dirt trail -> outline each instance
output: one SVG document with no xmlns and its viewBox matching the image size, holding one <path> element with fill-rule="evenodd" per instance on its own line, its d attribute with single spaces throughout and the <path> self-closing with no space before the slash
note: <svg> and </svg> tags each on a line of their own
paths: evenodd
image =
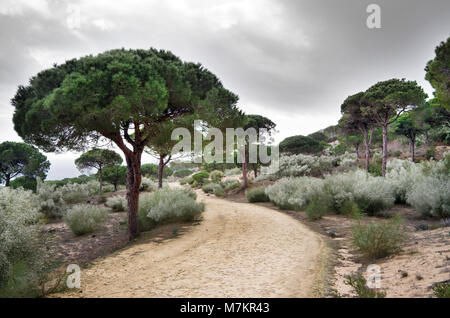
<svg viewBox="0 0 450 318">
<path fill-rule="evenodd" d="M 231 202 L 198 192 L 200 200 L 205 202 L 206 208 L 203 219 L 199 225 L 190 227 L 188 231 L 181 236 L 158 243 L 153 241 L 149 243 L 134 245 L 115 254 L 97 261 L 89 268 L 82 270 L 81 282 L 82 292 L 69 292 L 58 296 L 69 297 L 305 297 L 312 296 L 314 282 L 321 272 L 320 260 L 327 249 L 322 237 L 291 217 L 268 208 L 252 204 Z"/>
</svg>

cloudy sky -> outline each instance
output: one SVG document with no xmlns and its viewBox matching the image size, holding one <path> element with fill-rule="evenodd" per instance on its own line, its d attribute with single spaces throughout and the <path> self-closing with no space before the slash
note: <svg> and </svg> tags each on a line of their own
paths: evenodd
<svg viewBox="0 0 450 318">
<path fill-rule="evenodd" d="M 424 65 L 434 57 L 434 47 L 450 35 L 450 0 L 369 0 L 307 0 L 226 0 L 141 0 L 82 0 L 78 1 L 50 0 L 0 0 L 0 142 L 8 140 L 21 141 L 20 137 L 14 131 L 11 119 L 13 111 L 10 100 L 19 84 L 26 84 L 31 76 L 55 63 L 62 63 L 67 59 L 97 53 L 116 48 L 147 48 L 152 47 L 169 50 L 187 61 L 200 62 L 220 78 L 225 86 L 240 96 L 239 106 L 247 113 L 256 113 L 271 118 L 278 126 L 277 142 L 290 135 L 307 134 L 337 123 L 341 103 L 349 95 L 365 89 L 378 81 L 395 77 L 416 80 L 431 97 L 433 90 L 424 79 Z M 76 153 L 47 154 L 52 163 L 48 180 L 79 175 L 73 163 Z M 381 9 L 381 29 L 369 29 L 365 23 L 369 14 L 365 11 L 370 3 L 377 3 Z M 146 157 L 144 162 L 150 162 L 152 158 Z"/>
</svg>

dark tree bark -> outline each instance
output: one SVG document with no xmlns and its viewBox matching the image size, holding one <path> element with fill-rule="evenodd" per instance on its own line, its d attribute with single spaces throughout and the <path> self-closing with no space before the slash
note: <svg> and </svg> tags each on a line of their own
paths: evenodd
<svg viewBox="0 0 450 318">
<path fill-rule="evenodd" d="M 242 161 L 243 178 L 243 182 L 242 189 L 247 189 L 248 187 L 247 169 L 247 152 L 248 151 L 244 150 L 243 163 Z"/>
<path fill-rule="evenodd" d="M 128 231 L 129 229 L 128 237 L 130 241 L 137 237 L 139 235 L 138 220 L 139 196 L 139 189 L 141 182 L 142 177 L 141 174 L 141 161 L 142 151 L 135 153 L 129 154 L 126 156 L 127 166 L 127 194 L 126 194 L 128 206 L 128 225 L 129 223 Z"/>
<path fill-rule="evenodd" d="M 372 141 L 373 132 L 373 128 L 371 128 L 370 131 L 366 129 L 363 131 L 365 147 L 365 168 L 367 172 L 369 172 L 369 168 L 371 155 L 370 149 Z"/>
<path fill-rule="evenodd" d="M 171 159 L 171 155 L 168 156 L 164 154 L 160 155 L 160 159 L 158 167 L 158 188 L 162 188 L 163 182 L 163 172 L 165 167 Z M 166 156 L 168 160 L 164 161 L 164 159 Z"/>
<path fill-rule="evenodd" d="M 9 175 L 11 174 L 7 174 L 6 177 L 5 183 L 5 187 L 9 187 L 10 183 L 11 176 Z"/>
<path fill-rule="evenodd" d="M 410 140 L 411 157 L 412 162 L 415 162 L 415 137 L 411 137 Z"/>
<path fill-rule="evenodd" d="M 359 146 L 359 144 L 356 144 L 355 146 L 355 150 L 357 158 L 358 159 L 360 159 Z"/>
<path fill-rule="evenodd" d="M 256 167 L 253 169 L 254 173 L 254 177 L 257 178 L 258 172 L 258 168 Z"/>
<path fill-rule="evenodd" d="M 383 124 L 385 125 L 382 125 L 382 133 L 383 141 L 382 158 L 382 176 L 385 177 L 386 173 L 387 154 L 387 124 Z"/>
<path fill-rule="evenodd" d="M 99 174 L 100 191 L 100 195 L 102 193 L 103 187 L 103 183 L 102 170 L 102 166 L 100 166 L 98 170 Z"/>
</svg>

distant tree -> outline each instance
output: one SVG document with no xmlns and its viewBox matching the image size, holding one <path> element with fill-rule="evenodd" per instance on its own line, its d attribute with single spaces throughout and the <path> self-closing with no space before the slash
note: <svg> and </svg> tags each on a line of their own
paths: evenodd
<svg viewBox="0 0 450 318">
<path fill-rule="evenodd" d="M 102 193 L 103 183 L 103 169 L 108 166 L 116 165 L 121 164 L 123 160 L 119 154 L 111 150 L 95 148 L 83 154 L 75 160 L 75 164 L 79 170 L 83 171 L 84 170 L 92 169 L 93 168 L 98 170 L 99 179 L 100 187 L 100 193 Z"/>
<path fill-rule="evenodd" d="M 374 126 L 375 122 L 370 114 L 364 113 L 363 109 L 366 105 L 364 103 L 364 92 L 360 92 L 346 98 L 346 99 L 341 106 L 341 112 L 343 115 L 339 123 L 339 126 L 343 132 L 350 135 L 354 135 L 358 131 L 362 133 L 365 147 L 365 165 L 366 171 L 369 171 L 370 160 L 371 156 L 371 151 L 370 151 L 373 139 Z M 358 141 L 357 137 L 354 141 Z"/>
<path fill-rule="evenodd" d="M 421 87 L 414 81 L 410 81 L 395 79 L 391 79 L 383 82 L 379 82 L 371 87 L 365 92 L 363 97 L 365 105 L 362 109 L 365 116 L 370 116 L 382 128 L 383 142 L 382 171 L 384 177 L 386 173 L 387 151 L 387 132 L 388 126 L 395 122 L 402 113 L 409 109 L 413 109 L 424 102 L 427 96 Z"/>
<path fill-rule="evenodd" d="M 37 187 L 37 182 L 36 178 L 34 178 L 26 176 L 19 176 L 12 180 L 11 181 L 9 186 L 14 189 L 23 188 L 27 190 L 31 190 L 35 192 Z"/>
<path fill-rule="evenodd" d="M 440 104 L 450 111 L 450 36 L 445 42 L 441 42 L 439 46 L 436 47 L 435 51 L 436 57 L 428 62 L 425 68 L 426 74 L 425 78 L 429 81 L 431 85 L 435 90 L 434 94 Z"/>
<path fill-rule="evenodd" d="M 114 166 L 106 166 L 103 170 L 103 180 L 107 182 L 108 182 L 114 186 L 115 191 L 117 191 L 118 184 L 119 185 L 125 185 L 126 183 L 127 169 L 125 166 L 116 165 L 112 165 Z"/>
<path fill-rule="evenodd" d="M 316 132 L 315 132 L 307 136 L 314 139 L 319 142 L 328 142 L 329 140 L 327 135 L 320 131 Z"/>
<path fill-rule="evenodd" d="M 237 109 L 238 97 L 224 88 L 219 79 L 200 64 L 185 62 L 170 52 L 151 48 L 147 50 L 127 50 L 123 49 L 108 51 L 96 56 L 88 56 L 71 60 L 43 71 L 31 79 L 27 87 L 20 86 L 12 101 L 15 111 L 13 118 L 15 131 L 27 142 L 36 145 L 47 151 L 82 150 L 96 145 L 99 140 L 110 140 L 122 151 L 126 159 L 127 169 L 128 235 L 130 240 L 139 235 L 138 220 L 139 190 L 142 177 L 140 169 L 142 156 L 144 149 L 154 136 L 155 126 L 162 122 L 171 120 L 187 114 L 195 114 L 205 120 L 215 117 L 224 120 Z"/>
<path fill-rule="evenodd" d="M 324 148 L 324 144 L 319 142 L 312 138 L 300 135 L 296 136 L 286 137 L 279 145 L 280 152 L 295 154 L 316 154 L 321 152 Z"/>
<path fill-rule="evenodd" d="M 441 106 L 436 98 L 434 98 L 424 103 L 417 108 L 414 112 L 414 119 L 415 123 L 422 131 L 425 136 L 427 146 L 431 145 L 430 144 L 430 134 L 434 135 L 434 141 L 438 141 L 440 142 L 450 140 L 450 134 L 446 132 L 450 131 L 450 110 L 447 110 L 445 107 Z"/>
<path fill-rule="evenodd" d="M 351 120 L 349 119 L 349 115 L 344 114 L 339 121 L 338 125 L 341 132 L 339 139 L 340 143 L 347 146 L 354 147 L 356 155 L 359 160 L 360 154 L 359 149 L 360 145 L 364 142 L 363 135 L 359 129 L 351 124 Z"/>
<path fill-rule="evenodd" d="M 262 143 L 262 139 L 269 137 L 273 132 L 276 126 L 274 122 L 267 118 L 263 116 L 259 115 L 246 115 L 246 123 L 243 128 L 246 130 L 250 128 L 254 128 L 257 133 L 257 139 L 258 143 Z M 245 147 L 244 159 L 242 164 L 243 178 L 243 187 L 245 190 L 248 186 L 248 180 L 247 176 L 248 168 L 250 168 L 253 170 L 255 177 L 256 177 L 261 166 L 261 162 L 259 160 L 259 155 L 256 163 L 249 163 L 249 146 L 248 141 Z M 265 135 L 259 130 L 262 129 L 266 131 Z M 258 144 L 257 146 L 258 154 L 260 144 Z"/>
<path fill-rule="evenodd" d="M 148 163 L 146 164 L 142 164 L 141 167 L 142 175 L 144 176 L 148 176 L 154 178 L 158 178 L 159 170 L 159 165 L 157 164 Z M 171 175 L 172 175 L 173 171 L 170 167 L 165 167 L 165 169 L 163 171 L 163 178 L 165 178 Z"/>
<path fill-rule="evenodd" d="M 33 179 L 39 177 L 44 180 L 50 167 L 50 163 L 45 155 L 41 154 L 37 149 L 24 143 L 6 141 L 0 144 L 0 181 L 6 185 L 4 186 L 9 186 L 12 179 L 19 176 L 22 176 Z"/>
<path fill-rule="evenodd" d="M 417 122 L 414 117 L 415 113 L 411 111 L 412 112 L 408 112 L 401 114 L 395 124 L 394 131 L 397 135 L 405 136 L 409 141 L 410 143 L 411 159 L 413 163 L 415 160 L 415 143 L 417 135 L 421 134 L 422 130 L 417 124 Z"/>
</svg>

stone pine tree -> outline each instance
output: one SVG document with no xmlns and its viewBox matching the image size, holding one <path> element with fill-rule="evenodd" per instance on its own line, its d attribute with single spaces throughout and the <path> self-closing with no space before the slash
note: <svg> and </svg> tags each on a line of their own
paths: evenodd
<svg viewBox="0 0 450 318">
<path fill-rule="evenodd" d="M 434 94 L 440 104 L 444 107 L 450 112 L 450 36 L 445 42 L 441 42 L 439 46 L 436 47 L 435 51 L 436 57 L 432 60 L 428 62 L 425 69 L 426 73 L 426 78 L 430 83 L 435 90 Z"/>
<path fill-rule="evenodd" d="M 246 123 L 244 127 L 245 130 L 249 128 L 255 128 L 257 135 L 257 140 L 258 144 L 256 148 L 259 154 L 259 146 L 263 146 L 259 143 L 261 143 L 262 139 L 272 135 L 276 126 L 274 122 L 267 118 L 263 116 L 259 115 L 246 115 Z M 243 175 L 243 187 L 245 190 L 248 186 L 248 178 L 247 176 L 249 167 L 253 170 L 255 177 L 256 177 L 261 165 L 259 157 L 256 158 L 258 162 L 249 162 L 249 145 L 246 141 L 245 149 L 245 153 L 243 157 L 242 169 Z M 261 131 L 260 129 L 265 129 Z"/>
<path fill-rule="evenodd" d="M 75 160 L 75 164 L 79 170 L 97 169 L 98 173 L 100 186 L 99 190 L 102 194 L 103 186 L 103 168 L 114 165 L 120 165 L 123 161 L 120 155 L 114 151 L 106 149 L 99 149 L 95 148 L 83 154 Z"/>
<path fill-rule="evenodd" d="M 373 118 L 370 114 L 364 112 L 363 109 L 366 105 L 364 103 L 364 92 L 360 92 L 346 98 L 346 99 L 341 106 L 341 112 L 343 116 L 339 123 L 340 127 L 347 133 L 351 134 L 359 130 L 363 135 L 365 150 L 365 165 L 366 171 L 369 171 L 369 167 L 371 155 L 371 151 L 370 151 L 373 138 L 373 131 L 375 122 Z"/>
<path fill-rule="evenodd" d="M 37 177 L 44 180 L 50 167 L 50 163 L 45 155 L 41 154 L 37 149 L 24 143 L 7 141 L 0 144 L 0 181 L 8 187 L 12 179 L 19 176 L 22 176 L 33 179 Z"/>
<path fill-rule="evenodd" d="M 386 173 L 387 151 L 387 134 L 388 126 L 395 122 L 402 113 L 408 110 L 413 109 L 424 102 L 427 96 L 421 87 L 414 81 L 407 81 L 404 79 L 392 79 L 385 81 L 376 83 L 365 92 L 363 97 L 365 105 L 362 108 L 364 115 L 372 118 L 382 129 L 383 146 L 382 157 L 382 174 L 384 177 Z"/>
<path fill-rule="evenodd" d="M 100 141 L 112 141 L 123 153 L 126 160 L 127 175 L 128 230 L 130 240 L 139 235 L 138 218 L 139 187 L 142 177 L 140 168 L 142 153 L 147 145 L 155 136 L 157 124 L 188 114 L 209 114 L 216 117 L 224 117 L 235 109 L 238 97 L 224 88 L 219 79 L 200 64 L 185 62 L 170 52 L 156 49 L 142 50 L 130 50 L 120 49 L 106 52 L 98 55 L 69 60 L 64 63 L 43 71 L 31 78 L 29 85 L 19 87 L 12 103 L 15 108 L 13 119 L 15 130 L 27 142 L 38 146 L 47 151 L 82 150 L 94 146 Z"/>
<path fill-rule="evenodd" d="M 417 115 L 413 112 L 406 112 L 400 116 L 395 124 L 394 132 L 398 135 L 405 136 L 408 140 L 410 144 L 411 160 L 415 163 L 415 145 L 416 137 L 424 131 L 418 126 L 418 124 L 414 117 Z"/>
<path fill-rule="evenodd" d="M 126 184 L 127 168 L 124 166 L 116 165 L 112 165 L 114 166 L 108 166 L 103 169 L 103 180 L 107 182 L 108 182 L 114 186 L 114 190 L 117 191 L 118 187 L 118 185 L 121 185 Z"/>
</svg>

